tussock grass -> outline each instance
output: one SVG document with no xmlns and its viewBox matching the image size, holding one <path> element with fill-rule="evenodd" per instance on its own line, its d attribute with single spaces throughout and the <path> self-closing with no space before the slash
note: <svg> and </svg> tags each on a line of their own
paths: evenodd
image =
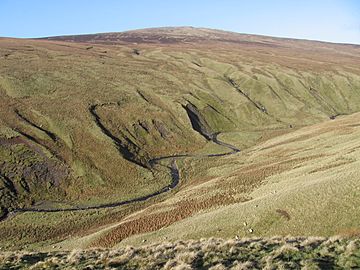
<svg viewBox="0 0 360 270">
<path fill-rule="evenodd" d="M 327 238 L 312 237 L 306 238 L 275 238 L 220 239 L 215 238 L 196 240 L 180 241 L 154 244 L 140 247 L 133 247 L 129 246 L 119 249 L 98 249 L 48 252 L 44 253 L 28 252 L 6 252 L 0 253 L 0 269 L 112 269 L 200 269 L 219 270 L 230 269 L 237 270 L 260 269 L 331 269 L 335 268 L 344 269 L 354 269 L 360 267 L 360 239 L 347 239 L 339 237 Z"/>
</svg>

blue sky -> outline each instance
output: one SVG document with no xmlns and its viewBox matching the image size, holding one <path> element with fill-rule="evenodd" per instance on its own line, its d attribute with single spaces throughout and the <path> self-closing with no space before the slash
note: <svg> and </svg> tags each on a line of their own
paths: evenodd
<svg viewBox="0 0 360 270">
<path fill-rule="evenodd" d="M 116 32 L 134 29 L 164 26 L 187 26 L 204 27 L 228 30 L 244 33 L 309 39 L 360 44 L 360 0 L 146 0 L 24 0 L 0 0 L 0 36 L 15 37 L 38 37 L 69 34 L 108 32 Z"/>
</svg>

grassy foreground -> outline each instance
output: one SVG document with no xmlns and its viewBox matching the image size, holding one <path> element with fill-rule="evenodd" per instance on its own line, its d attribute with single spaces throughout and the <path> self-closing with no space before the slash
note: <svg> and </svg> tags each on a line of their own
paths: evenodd
<svg viewBox="0 0 360 270">
<path fill-rule="evenodd" d="M 328 238 L 311 237 L 307 238 L 274 238 L 232 239 L 228 240 L 211 238 L 209 239 L 181 241 L 158 244 L 140 247 L 126 247 L 119 249 L 104 249 L 61 251 L 40 253 L 30 252 L 8 252 L 0 254 L 0 269 L 184 269 L 240 269 L 352 269 L 358 269 L 360 265 L 360 240 L 343 239 L 334 237 Z"/>
</svg>

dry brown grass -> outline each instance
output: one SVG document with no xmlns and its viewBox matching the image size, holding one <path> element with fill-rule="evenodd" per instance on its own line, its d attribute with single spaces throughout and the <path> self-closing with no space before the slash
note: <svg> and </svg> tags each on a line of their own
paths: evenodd
<svg viewBox="0 0 360 270">
<path fill-rule="evenodd" d="M 284 155 L 280 160 L 278 159 L 273 160 L 269 158 L 269 160 L 261 162 L 258 162 L 252 165 L 247 165 L 242 167 L 238 169 L 228 176 L 226 180 L 218 181 L 216 185 L 216 188 L 228 190 L 236 190 L 237 193 L 247 193 L 262 184 L 265 179 L 271 176 L 275 175 L 280 174 L 289 170 L 300 164 L 325 157 L 327 155 L 321 154 L 311 155 L 311 156 L 295 158 L 287 158 Z"/>
<path fill-rule="evenodd" d="M 64 251 L 55 251 L 43 253 L 25 252 L 14 252 L 0 253 L 0 269 L 16 269 L 20 268 L 33 269 L 180 269 L 210 269 L 215 270 L 230 269 L 237 270 L 260 269 L 357 269 L 360 265 L 360 246 L 359 239 L 329 238 L 316 238 L 311 239 L 303 238 L 278 238 L 264 239 L 260 238 L 229 240 L 211 238 L 196 241 L 192 240 L 162 243 L 135 248 L 130 246 L 115 250 L 99 249 Z"/>
<path fill-rule="evenodd" d="M 176 222 L 191 216 L 202 210 L 209 209 L 218 206 L 223 206 L 238 202 L 245 201 L 245 198 L 235 198 L 227 194 L 222 195 L 218 194 L 219 195 L 214 195 L 207 199 L 198 200 L 194 199 L 183 200 L 173 205 L 173 209 L 166 211 L 162 211 L 159 213 L 152 213 L 148 210 L 149 214 L 143 214 L 139 217 L 132 220 L 124 222 L 92 243 L 92 247 L 111 247 L 119 243 L 124 239 L 134 235 L 155 231 L 168 226 Z M 156 210 L 155 206 L 154 210 Z"/>
</svg>

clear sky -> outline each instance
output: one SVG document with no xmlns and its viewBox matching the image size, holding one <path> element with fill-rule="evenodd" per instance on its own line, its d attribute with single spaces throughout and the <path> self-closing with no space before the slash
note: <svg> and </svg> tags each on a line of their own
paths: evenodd
<svg viewBox="0 0 360 270">
<path fill-rule="evenodd" d="M 252 34 L 260 34 L 274 36 L 312 39 L 328 41 L 360 44 L 360 0 L 0 0 L 0 36 L 15 37 L 40 37 L 57 35 L 108 32 L 117 32 L 134 29 L 165 26 L 189 26 L 214 28 Z"/>
</svg>

